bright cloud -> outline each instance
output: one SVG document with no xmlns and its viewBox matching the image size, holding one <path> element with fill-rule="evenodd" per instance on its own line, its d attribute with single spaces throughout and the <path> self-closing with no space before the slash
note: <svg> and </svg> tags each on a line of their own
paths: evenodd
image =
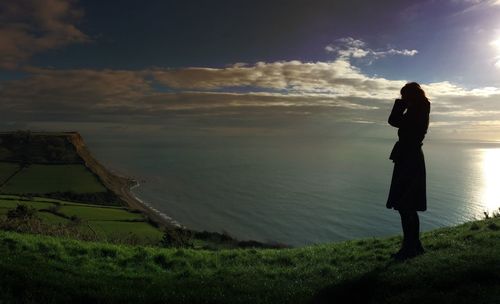
<svg viewBox="0 0 500 304">
<path fill-rule="evenodd" d="M 488 1 L 493 5 L 500 5 L 500 0 L 491 0 L 493 1 Z"/>
<path fill-rule="evenodd" d="M 394 95 L 394 91 L 401 87 L 405 83 L 401 81 L 390 81 L 384 78 L 368 77 L 344 59 L 338 59 L 330 62 L 312 62 L 286 61 L 267 63 L 259 62 L 254 65 L 235 65 L 225 68 L 195 68 L 173 69 L 158 69 L 151 71 L 156 81 L 169 87 L 180 89 L 215 89 L 237 87 L 253 87 L 263 89 L 285 90 L 289 92 L 328 93 L 337 96 L 348 96 L 382 98 L 387 98 Z"/>
<path fill-rule="evenodd" d="M 500 39 L 497 39 L 490 42 L 490 46 L 492 46 L 494 48 L 498 51 L 500 51 Z M 500 68 L 500 55 L 497 55 L 495 58 L 495 67 Z"/>
<path fill-rule="evenodd" d="M 414 56 L 419 52 L 416 50 L 412 50 L 404 49 L 400 50 L 392 48 L 388 48 L 383 50 L 375 50 L 368 48 L 366 43 L 364 41 L 350 37 L 338 39 L 333 43 L 326 46 L 325 49 L 328 53 L 333 53 L 337 54 L 341 58 L 347 59 L 350 58 L 367 58 L 371 61 L 389 56 L 399 55 L 400 56 Z"/>
</svg>

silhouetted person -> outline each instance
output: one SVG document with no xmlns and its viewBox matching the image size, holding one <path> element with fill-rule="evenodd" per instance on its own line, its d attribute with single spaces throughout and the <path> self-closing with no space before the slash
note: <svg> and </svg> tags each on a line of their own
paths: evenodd
<svg viewBox="0 0 500 304">
<path fill-rule="evenodd" d="M 391 256 L 399 261 L 414 257 L 424 252 L 419 236 L 420 228 L 417 211 L 423 211 L 427 210 L 426 193 L 426 172 L 423 152 L 421 146 L 429 125 L 430 103 L 424 92 L 418 83 L 413 82 L 405 85 L 401 90 L 401 99 L 396 99 L 388 121 L 391 126 L 398 128 L 399 141 L 395 144 L 390 156 L 394 163 L 394 167 L 389 195 L 386 207 L 395 209 L 400 213 L 404 238 L 401 249 Z"/>
</svg>

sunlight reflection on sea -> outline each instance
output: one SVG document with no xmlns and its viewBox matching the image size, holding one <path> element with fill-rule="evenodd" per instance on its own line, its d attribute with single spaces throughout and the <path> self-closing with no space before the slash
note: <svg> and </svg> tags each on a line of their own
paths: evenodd
<svg viewBox="0 0 500 304">
<path fill-rule="evenodd" d="M 500 149 L 481 149 L 481 170 L 482 174 L 481 197 L 481 204 L 485 211 L 490 213 L 496 211 L 500 208 Z"/>
</svg>

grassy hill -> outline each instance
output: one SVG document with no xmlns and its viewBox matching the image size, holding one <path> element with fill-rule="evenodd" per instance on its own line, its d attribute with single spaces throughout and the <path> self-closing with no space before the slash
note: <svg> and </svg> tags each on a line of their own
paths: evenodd
<svg viewBox="0 0 500 304">
<path fill-rule="evenodd" d="M 10 232 L 0 232 L 0 293 L 3 303 L 15 302 L 92 303 L 452 303 L 500 303 L 500 218 L 494 218 L 424 233 L 422 239 L 428 253 L 401 264 L 390 260 L 388 255 L 398 249 L 400 238 L 368 239 L 288 249 L 243 249 L 217 250 L 167 249 L 85 242 L 68 239 L 29 235 Z"/>
<path fill-rule="evenodd" d="M 0 193 L 7 194 L 38 196 L 105 205 L 125 205 L 116 193 L 107 188 L 99 175 L 92 171 L 86 160 L 81 157 L 72 137 L 79 137 L 78 133 L 46 133 L 23 131 L 0 133 Z"/>
</svg>

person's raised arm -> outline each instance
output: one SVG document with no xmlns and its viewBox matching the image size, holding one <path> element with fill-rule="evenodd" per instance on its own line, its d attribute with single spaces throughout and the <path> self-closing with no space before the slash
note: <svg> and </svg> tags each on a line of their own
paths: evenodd
<svg viewBox="0 0 500 304">
<path fill-rule="evenodd" d="M 394 127 L 399 128 L 401 127 L 403 120 L 403 115 L 406 108 L 407 107 L 406 102 L 400 99 L 396 99 L 394 104 L 390 115 L 388 121 L 389 124 Z"/>
</svg>

